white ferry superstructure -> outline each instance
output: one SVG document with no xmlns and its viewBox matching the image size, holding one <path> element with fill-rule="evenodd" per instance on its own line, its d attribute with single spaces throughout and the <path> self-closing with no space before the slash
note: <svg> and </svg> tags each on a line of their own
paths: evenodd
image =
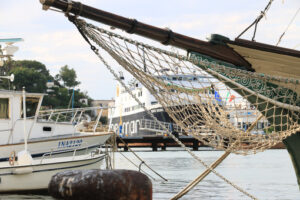
<svg viewBox="0 0 300 200">
<path fill-rule="evenodd" d="M 110 124 L 110 128 L 121 136 L 123 137 L 153 135 L 165 135 L 166 131 L 146 112 L 142 106 L 137 103 L 121 84 L 117 83 L 116 94 L 114 109 L 109 112 Z M 131 91 L 140 101 L 169 131 L 172 126 L 172 131 L 179 134 L 179 135 L 184 134 L 184 130 L 181 129 L 168 114 L 162 106 L 149 91 L 149 90 L 136 80 L 133 78 L 127 86 Z M 234 112 L 229 112 L 228 118 L 233 125 L 241 129 L 247 129 L 257 118 L 259 114 L 246 103 L 240 102 L 239 108 L 235 108 Z M 201 81 L 201 87 L 211 88 L 211 85 L 209 79 L 214 79 L 213 77 L 192 75 L 183 75 L 175 74 L 177 75 L 172 75 L 157 77 L 167 83 L 170 79 L 174 85 L 177 81 L 181 83 L 177 85 L 187 85 L 191 84 L 195 85 Z M 263 133 L 263 128 L 267 125 L 267 121 L 264 120 L 257 123 L 256 128 L 256 133 Z M 209 89 L 205 92 L 212 93 L 208 95 L 214 95 L 212 91 Z M 222 101 L 216 101 L 216 103 L 224 103 L 223 99 Z M 123 74 L 119 77 L 124 80 Z M 225 94 L 220 94 L 220 96 L 225 96 Z"/>
</svg>

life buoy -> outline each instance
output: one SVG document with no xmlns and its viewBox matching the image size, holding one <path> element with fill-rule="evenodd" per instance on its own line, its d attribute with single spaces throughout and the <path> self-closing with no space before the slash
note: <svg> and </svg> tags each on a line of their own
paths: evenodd
<svg viewBox="0 0 300 200">
<path fill-rule="evenodd" d="M 16 155 L 15 151 L 13 151 L 10 153 L 9 160 L 9 164 L 12 166 L 14 166 L 14 162 L 15 162 Z"/>
</svg>

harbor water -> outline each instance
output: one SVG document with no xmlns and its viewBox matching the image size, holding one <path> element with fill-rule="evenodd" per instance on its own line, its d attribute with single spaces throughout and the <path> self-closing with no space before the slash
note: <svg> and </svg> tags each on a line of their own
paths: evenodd
<svg viewBox="0 0 300 200">
<path fill-rule="evenodd" d="M 248 156 L 244 156 L 232 154 L 215 169 L 228 179 L 254 196 L 259 199 L 270 200 L 295 200 L 300 199 L 300 194 L 293 168 L 289 155 L 286 150 L 269 150 L 264 152 Z M 142 165 L 142 169 L 151 175 L 155 180 L 152 180 L 153 186 L 153 199 L 169 199 L 206 169 L 196 160 L 191 157 L 187 152 L 174 150 L 153 152 L 147 149 L 144 151 L 138 150 L 137 153 L 149 165 L 169 181 L 165 182 Z M 249 198 L 215 175 L 210 174 L 186 195 L 182 198 L 187 200 L 194 199 L 222 200 L 225 199 L 232 200 L 249 199 Z M 223 151 L 209 151 L 203 149 L 194 153 L 207 163 L 210 164 L 222 155 Z M 39 195 L 1 195 L 0 199 L 52 199 L 51 197 Z M 116 154 L 116 167 L 126 169 L 137 169 L 120 154 Z M 123 155 L 130 159 L 138 165 L 140 164 L 139 160 L 130 152 L 123 152 Z"/>
</svg>

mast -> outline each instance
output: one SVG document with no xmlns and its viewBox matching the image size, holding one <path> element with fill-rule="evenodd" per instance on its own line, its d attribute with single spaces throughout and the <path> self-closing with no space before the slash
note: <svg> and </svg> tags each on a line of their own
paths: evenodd
<svg viewBox="0 0 300 200">
<path fill-rule="evenodd" d="M 44 10 L 47 10 L 52 7 L 64 12 L 79 16 L 99 22 L 125 31 L 129 33 L 136 34 L 150 39 L 155 40 L 165 45 L 171 45 L 189 51 L 197 52 L 211 57 L 220 60 L 231 63 L 238 66 L 243 66 L 250 70 L 251 70 L 251 64 L 248 62 L 231 48 L 224 44 L 221 45 L 203 41 L 174 32 L 170 30 L 160 28 L 143 23 L 136 20 L 127 18 L 111 13 L 91 7 L 82 3 L 78 2 L 63 0 L 40 0 Z"/>
</svg>

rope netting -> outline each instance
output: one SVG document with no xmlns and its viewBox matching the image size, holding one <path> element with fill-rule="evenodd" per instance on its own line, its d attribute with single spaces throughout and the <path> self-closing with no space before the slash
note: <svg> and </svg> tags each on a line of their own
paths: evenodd
<svg viewBox="0 0 300 200">
<path fill-rule="evenodd" d="M 203 143 L 218 149 L 240 154 L 248 154 L 262 151 L 275 145 L 290 135 L 300 130 L 299 116 L 300 108 L 300 93 L 299 80 L 280 77 L 275 77 L 241 70 L 233 65 L 214 60 L 198 53 L 191 52 L 186 56 L 151 46 L 122 36 L 87 23 L 82 20 L 75 20 L 77 25 L 84 36 L 95 43 L 108 53 L 112 58 L 133 76 L 150 91 L 177 125 L 181 127 L 187 135 L 191 135 Z"/>
</svg>

